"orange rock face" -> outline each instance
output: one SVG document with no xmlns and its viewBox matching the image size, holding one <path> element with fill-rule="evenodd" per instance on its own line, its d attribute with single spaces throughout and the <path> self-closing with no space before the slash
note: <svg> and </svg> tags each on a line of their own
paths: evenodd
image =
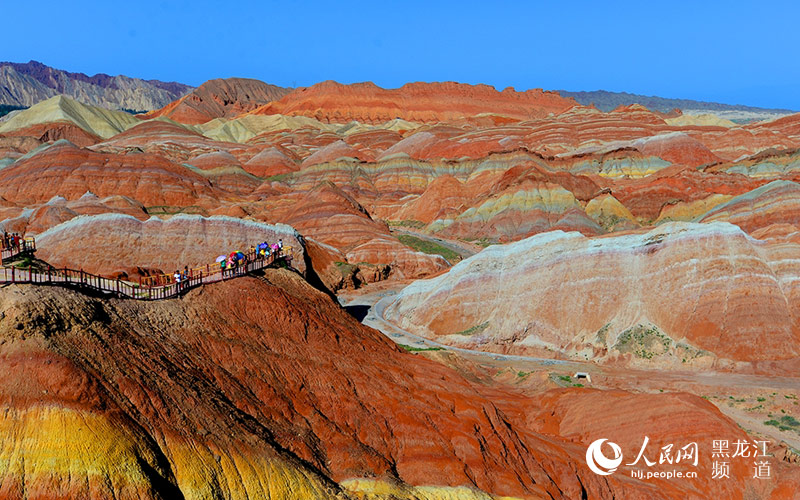
<svg viewBox="0 0 800 500">
<path fill-rule="evenodd" d="M 269 219 L 285 221 L 303 234 L 338 250 L 341 265 L 347 262 L 353 265 L 370 264 L 361 270 L 365 281 L 376 281 L 384 278 L 391 272 L 395 277 L 416 278 L 440 271 L 448 266 L 447 262 L 439 256 L 416 252 L 403 245 L 391 235 L 386 224 L 371 217 L 366 210 L 351 197 L 330 183 L 323 183 L 305 194 L 293 193 L 268 200 L 266 209 L 262 216 Z M 322 274 L 333 273 L 331 279 L 337 281 L 332 270 L 317 269 Z"/>
<path fill-rule="evenodd" d="M 149 218 L 144 206 L 132 199 L 122 196 L 114 196 L 101 199 L 89 191 L 77 200 L 69 202 L 61 197 L 56 197 L 26 215 L 24 214 L 19 217 L 25 221 L 24 229 L 17 227 L 14 231 L 28 234 L 37 235 L 51 228 L 81 215 L 96 215 L 108 213 L 115 213 L 128 215 L 143 220 Z"/>
<path fill-rule="evenodd" d="M 260 177 L 267 177 L 290 173 L 299 169 L 297 162 L 292 153 L 280 147 L 270 147 L 260 151 L 245 162 L 243 167 L 247 172 Z"/>
<path fill-rule="evenodd" d="M 269 212 L 269 216 L 277 220 L 283 220 L 304 234 L 340 249 L 346 249 L 369 240 L 378 235 L 389 235 L 386 224 L 372 219 L 364 208 L 354 199 L 332 184 L 324 183 L 305 193 L 294 193 L 285 197 L 273 211 Z"/>
<path fill-rule="evenodd" d="M 655 220 L 666 207 L 682 202 L 691 202 L 703 199 L 713 194 L 729 195 L 733 196 L 743 194 L 765 183 L 765 181 L 734 174 L 725 174 L 707 175 L 693 168 L 672 167 L 663 170 L 653 175 L 629 182 L 620 182 L 618 187 L 612 188 L 613 195 L 635 215 L 646 220 Z"/>
<path fill-rule="evenodd" d="M 39 124 L 5 133 L 9 137 L 29 137 L 37 139 L 44 142 L 52 142 L 63 139 L 69 141 L 78 146 L 83 147 L 89 146 L 101 142 L 101 138 L 86 131 L 71 123 L 53 122 L 55 123 Z"/>
<path fill-rule="evenodd" d="M 241 78 L 230 78 L 210 80 L 180 99 L 169 104 L 163 108 L 145 114 L 144 118 L 153 118 L 163 116 L 182 123 L 191 124 L 201 124 L 216 118 L 230 117 L 253 110 L 267 103 L 279 99 L 291 91 L 256 80 Z"/>
<path fill-rule="evenodd" d="M 0 170 L 0 196 L 17 203 L 43 203 L 55 196 L 62 196 L 69 200 L 77 199 L 88 191 L 102 197 L 121 195 L 137 200 L 147 206 L 158 205 L 195 205 L 213 197 L 213 189 L 207 180 L 184 167 L 173 163 L 158 156 L 146 154 L 122 155 L 109 155 L 78 148 L 70 143 L 64 142 L 55 144 L 44 151 L 16 162 L 13 166 Z"/>
<path fill-rule="evenodd" d="M 438 83 L 411 83 L 397 89 L 383 89 L 371 83 L 344 85 L 332 81 L 328 81 L 306 88 L 297 89 L 280 100 L 257 109 L 254 114 L 275 114 L 308 116 L 326 123 L 346 123 L 353 120 L 365 123 L 382 123 L 397 118 L 422 123 L 443 121 L 487 113 L 491 113 L 518 119 L 525 119 L 545 116 L 549 113 L 559 113 L 577 104 L 572 100 L 563 98 L 556 93 L 544 92 L 538 89 L 524 92 L 517 92 L 510 88 L 500 92 L 489 86 L 483 85 L 474 86 L 452 82 Z"/>
<path fill-rule="evenodd" d="M 750 444 L 753 440 L 735 423 L 723 417 L 714 405 L 698 397 L 680 393 L 656 395 L 611 391 L 565 389 L 546 392 L 534 402 L 539 411 L 531 411 L 524 416 L 529 427 L 543 433 L 562 437 L 586 446 L 598 439 L 606 439 L 620 446 L 624 461 L 613 477 L 629 475 L 632 469 L 648 469 L 644 458 L 656 464 L 666 456 L 672 457 L 673 463 L 661 462 L 672 470 L 697 471 L 697 477 L 678 481 L 655 478 L 647 482 L 655 491 L 649 494 L 676 498 L 684 496 L 695 497 L 742 498 L 745 491 L 762 498 L 782 498 L 784 494 L 774 480 L 767 482 L 753 477 L 753 459 L 729 459 L 730 475 L 724 482 L 712 478 L 714 440 L 741 441 Z M 679 448 L 696 443 L 699 456 L 697 468 L 690 464 L 674 462 Z M 798 479 L 795 469 L 778 464 L 785 486 L 790 485 Z M 635 466 L 626 465 L 634 462 L 642 448 L 645 435 L 649 439 L 642 458 Z M 664 452 L 663 446 L 670 446 L 668 452 Z"/>
<path fill-rule="evenodd" d="M 405 278 L 420 278 L 443 271 L 449 267 L 449 263 L 442 257 L 438 255 L 430 255 L 414 251 L 393 238 L 375 238 L 355 247 L 347 253 L 347 260 L 353 263 L 388 264 L 392 270 L 397 270 L 396 277 Z"/>
<path fill-rule="evenodd" d="M 800 226 L 800 185 L 794 182 L 786 181 L 774 181 L 765 185 L 736 197 L 725 203 L 716 206 L 700 218 L 701 222 L 724 221 L 735 224 L 747 232 L 752 234 L 761 229 L 767 228 L 775 224 Z"/>
</svg>

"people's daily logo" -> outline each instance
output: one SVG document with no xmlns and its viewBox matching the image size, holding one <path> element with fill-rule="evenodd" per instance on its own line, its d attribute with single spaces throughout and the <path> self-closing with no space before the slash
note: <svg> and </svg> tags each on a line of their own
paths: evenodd
<svg viewBox="0 0 800 500">
<path fill-rule="evenodd" d="M 635 460 L 623 465 L 633 467 L 625 473 L 639 480 L 662 479 L 694 479 L 698 477 L 698 467 L 700 456 L 700 448 L 697 442 L 690 442 L 682 446 L 671 443 L 664 444 L 656 449 L 657 445 L 651 445 L 649 436 L 645 436 Z M 713 439 L 711 478 L 716 479 L 730 478 L 734 460 L 741 467 L 749 462 L 753 472 L 752 479 L 768 479 L 772 477 L 770 458 L 774 456 L 767 451 L 768 440 L 747 440 L 739 438 L 734 441 L 727 439 Z M 621 446 L 604 438 L 591 442 L 586 451 L 586 462 L 591 471 L 603 477 L 615 473 L 623 462 L 623 455 Z"/>
<path fill-rule="evenodd" d="M 609 475 L 615 472 L 623 460 L 620 446 L 604 438 L 592 442 L 587 449 L 586 456 L 586 461 L 589 468 L 595 473 L 601 475 Z M 613 458 L 609 458 L 603 453 L 602 446 L 606 441 L 613 454 Z"/>
</svg>

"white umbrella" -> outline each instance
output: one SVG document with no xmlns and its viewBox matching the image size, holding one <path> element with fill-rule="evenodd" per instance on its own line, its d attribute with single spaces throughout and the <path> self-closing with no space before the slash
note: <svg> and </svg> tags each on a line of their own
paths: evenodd
<svg viewBox="0 0 800 500">
<path fill-rule="evenodd" d="M 227 256 L 225 255 L 221 255 L 217 257 L 215 261 L 216 262 L 218 263 L 223 261 L 227 259 Z"/>
</svg>

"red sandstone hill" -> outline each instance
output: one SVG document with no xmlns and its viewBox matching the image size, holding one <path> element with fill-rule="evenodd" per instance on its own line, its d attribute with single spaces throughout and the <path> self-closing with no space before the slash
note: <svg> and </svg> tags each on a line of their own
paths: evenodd
<svg viewBox="0 0 800 500">
<path fill-rule="evenodd" d="M 681 418 L 695 429 L 725 431 L 725 437 L 743 437 L 744 433 L 709 404 L 694 396 L 613 394 L 614 411 L 601 391 L 550 392 L 523 411 L 524 401 L 498 406 L 452 368 L 403 351 L 377 332 L 360 324 L 291 271 L 269 270 L 263 278 L 243 278 L 191 291 L 183 299 L 149 303 L 98 299 L 63 290 L 17 286 L 0 290 L 0 427 L 7 439 L 0 451 L 0 461 L 10 465 L 0 470 L 0 497 L 117 498 L 351 498 L 402 499 L 487 498 L 478 491 L 521 498 L 701 498 L 700 492 L 714 497 L 743 498 L 741 473 L 727 482 L 706 480 L 649 484 L 622 475 L 605 478 L 592 474 L 583 462 L 584 440 L 593 438 L 591 428 L 614 430 L 620 411 L 628 415 L 643 407 L 665 424 L 649 428 L 654 442 L 675 437 L 678 431 L 665 423 Z M 583 416 L 600 404 L 604 409 L 582 427 Z M 776 464 L 782 484 L 786 468 Z M 756 485 L 762 499 L 767 484 Z"/>
<path fill-rule="evenodd" d="M 77 147 L 66 141 L 60 141 L 0 171 L 0 195 L 10 201 L 22 204 L 44 203 L 57 195 L 73 201 L 89 191 L 101 197 L 121 195 L 137 200 L 146 206 L 160 205 L 181 206 L 197 204 L 198 200 L 213 197 L 213 188 L 208 180 L 186 168 L 156 155 L 146 154 L 119 155 L 99 153 Z"/>
<path fill-rule="evenodd" d="M 298 88 L 278 101 L 257 109 L 254 114 L 276 114 L 308 116 L 327 123 L 346 123 L 354 120 L 364 123 L 382 123 L 397 118 L 422 123 L 452 120 L 488 113 L 515 118 L 520 120 L 543 117 L 551 113 L 560 113 L 576 105 L 575 100 L 563 98 L 557 93 L 534 89 L 519 93 L 510 87 L 499 93 L 493 86 L 461 84 L 453 82 L 433 83 L 410 83 L 396 89 L 384 89 L 370 82 L 345 85 L 330 80 L 305 88 Z"/>
<path fill-rule="evenodd" d="M 416 485 L 465 486 L 501 495 L 521 497 L 574 498 L 608 492 L 608 483 L 584 469 L 548 440 L 514 431 L 496 407 L 453 371 L 434 362 L 403 352 L 375 331 L 362 326 L 322 294 L 288 271 L 269 271 L 265 280 L 246 278 L 190 292 L 185 299 L 155 303 L 94 299 L 62 290 L 22 287 L 0 291 L 0 308 L 6 318 L 0 325 L 0 426 L 8 440 L 0 451 L 0 458 L 11 466 L 0 471 L 0 497 L 35 496 L 98 498 L 334 498 L 346 480 L 365 478 Z"/>
<path fill-rule="evenodd" d="M 242 113 L 248 112 L 286 95 L 291 90 L 262 82 L 258 80 L 242 78 L 211 79 L 190 93 L 160 109 L 151 112 L 143 116 L 150 118 L 164 116 L 185 124 L 201 124 L 216 118 L 232 117 Z"/>
<path fill-rule="evenodd" d="M 84 130 L 74 124 L 66 122 L 52 122 L 50 123 L 38 124 L 5 133 L 5 137 L 33 138 L 43 142 L 54 142 L 63 139 L 67 140 L 78 146 L 84 147 L 94 145 L 102 140 L 100 137 Z"/>
</svg>

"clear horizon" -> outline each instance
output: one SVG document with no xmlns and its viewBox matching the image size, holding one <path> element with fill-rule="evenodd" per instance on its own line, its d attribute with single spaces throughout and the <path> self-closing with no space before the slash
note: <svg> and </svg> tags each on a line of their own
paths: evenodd
<svg viewBox="0 0 800 500">
<path fill-rule="evenodd" d="M 598 5 L 588 2 L 501 2 L 489 8 L 481 2 L 389 2 L 378 5 L 358 1 L 334 7 L 322 2 L 308 2 L 301 6 L 275 2 L 241 2 L 224 10 L 209 0 L 179 4 L 147 0 L 139 3 L 135 12 L 120 5 L 81 1 L 66 5 L 46 1 L 31 22 L 26 7 L 18 3 L 6 6 L 8 18 L 22 20 L 5 26 L 7 44 L 1 59 L 22 63 L 34 60 L 59 69 L 91 75 L 102 73 L 177 82 L 197 86 L 212 78 L 245 77 L 287 87 L 308 86 L 327 80 L 349 83 L 371 81 L 384 88 L 395 88 L 414 81 L 455 81 L 503 88 L 584 91 L 597 90 L 800 111 L 800 67 L 794 63 L 794 48 L 800 45 L 800 35 L 792 25 L 800 6 L 787 2 L 707 2 L 700 6 L 687 2 L 672 3 L 669 7 L 643 5 L 630 1 Z"/>
</svg>

